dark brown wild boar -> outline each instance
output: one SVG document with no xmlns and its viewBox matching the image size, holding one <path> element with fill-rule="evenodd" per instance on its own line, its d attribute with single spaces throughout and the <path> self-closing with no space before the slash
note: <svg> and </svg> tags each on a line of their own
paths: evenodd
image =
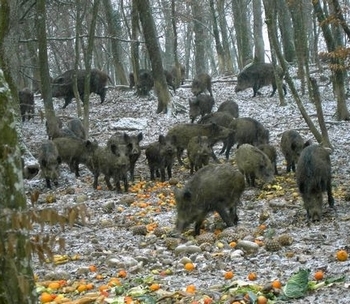
<svg viewBox="0 0 350 304">
<path fill-rule="evenodd" d="M 228 227 L 236 225 L 238 221 L 237 208 L 242 194 L 245 188 L 244 176 L 229 164 L 224 164 L 220 165 L 209 165 L 198 170 L 182 189 L 174 189 L 177 212 L 176 229 L 181 232 L 188 227 L 191 223 L 195 222 L 194 234 L 199 236 L 202 223 L 208 213 L 217 211 Z"/>
<path fill-rule="evenodd" d="M 195 124 L 189 123 L 187 124 L 178 124 L 169 129 L 167 136 L 176 136 L 176 142 L 177 156 L 179 163 L 183 165 L 181 158 L 184 150 L 187 149 L 188 144 L 191 138 L 195 136 L 207 136 L 209 141 L 210 146 L 212 146 L 219 141 L 227 139 L 234 135 L 231 129 L 223 127 L 213 123 L 207 124 Z M 218 161 L 216 155 L 212 152 L 212 156 L 215 161 Z"/>
<path fill-rule="evenodd" d="M 212 96 L 202 94 L 200 95 L 199 95 L 189 99 L 189 116 L 192 124 L 196 118 L 197 118 L 200 114 L 202 118 L 205 114 L 210 114 L 214 105 L 214 100 Z"/>
<path fill-rule="evenodd" d="M 158 142 L 151 143 L 146 149 L 145 153 L 150 171 L 150 176 L 151 180 L 155 180 L 155 176 L 160 177 L 162 182 L 165 181 L 165 170 L 167 170 L 169 180 L 172 176 L 172 169 L 174 161 L 176 154 L 176 149 L 175 145 L 177 140 L 175 136 L 167 136 L 159 135 L 159 139 Z"/>
<path fill-rule="evenodd" d="M 255 185 L 255 179 L 256 177 L 260 179 L 265 183 L 269 183 L 273 180 L 274 174 L 274 170 L 270 160 L 266 154 L 256 147 L 248 144 L 243 144 L 237 149 L 235 157 L 237 165 L 240 172 L 245 175 L 248 185 L 254 187 Z"/>
<path fill-rule="evenodd" d="M 331 152 L 319 145 L 311 145 L 302 150 L 297 165 L 296 176 L 298 187 L 302 197 L 307 214 L 308 220 L 316 221 L 316 220 L 320 221 L 322 214 L 323 196 L 323 192 L 327 191 L 329 207 L 334 208 L 334 199 L 332 193 L 332 185 L 331 168 L 330 153 Z"/>
<path fill-rule="evenodd" d="M 20 111 L 22 119 L 22 123 L 23 121 L 24 123 L 26 116 L 28 121 L 32 118 L 34 117 L 34 95 L 32 91 L 28 88 L 25 88 L 19 91 L 19 95 Z"/>
<path fill-rule="evenodd" d="M 117 146 L 121 144 L 127 145 L 130 144 L 131 146 L 131 150 L 129 155 L 130 163 L 130 178 L 133 183 L 134 181 L 134 177 L 135 165 L 141 154 L 141 152 L 140 143 L 143 138 L 143 136 L 142 132 L 141 132 L 136 135 L 129 135 L 125 133 L 121 133 L 117 132 L 111 136 L 107 142 L 107 146 L 109 146 L 110 147 L 113 143 Z"/>
<path fill-rule="evenodd" d="M 59 170 L 59 166 L 61 162 L 61 158 L 60 157 L 57 149 L 52 140 L 46 140 L 42 142 L 40 147 L 38 159 L 42 175 L 45 179 L 47 188 L 51 188 L 51 182 L 52 180 L 56 187 L 58 184 Z"/>
<path fill-rule="evenodd" d="M 291 169 L 294 173 L 296 170 L 295 166 L 297 163 L 300 155 L 302 151 L 306 146 L 310 145 L 310 142 L 308 141 L 305 142 L 299 133 L 295 130 L 288 130 L 284 132 L 283 133 L 281 139 L 281 148 L 282 152 L 285 157 L 287 165 L 286 167 L 286 171 L 287 173 L 291 171 Z"/>
<path fill-rule="evenodd" d="M 210 93 L 210 96 L 213 96 L 211 86 L 211 78 L 208 74 L 204 73 L 200 74 L 199 74 L 193 79 L 192 84 L 192 93 L 197 96 L 198 95 L 206 90 Z"/>
<path fill-rule="evenodd" d="M 277 88 L 276 83 L 273 65 L 269 63 L 254 63 L 249 65 L 242 70 L 237 77 L 237 84 L 235 88 L 236 93 L 244 90 L 248 88 L 253 88 L 253 93 L 254 91 L 253 98 L 259 93 L 258 91 L 261 87 L 266 86 L 271 84 L 273 89 L 273 90 L 270 96 L 271 97 L 274 95 Z M 283 85 L 284 94 L 286 94 L 286 88 L 284 84 Z M 281 78 L 284 75 L 280 75 Z"/>
<path fill-rule="evenodd" d="M 59 154 L 63 162 L 67 163 L 69 165 L 71 172 L 74 172 L 76 177 L 79 177 L 79 164 L 83 164 L 87 165 L 91 160 L 94 154 L 98 147 L 97 141 L 83 140 L 79 138 L 75 137 L 60 137 L 53 140 L 57 148 Z"/>
<path fill-rule="evenodd" d="M 190 174 L 193 174 L 194 170 L 197 171 L 204 166 L 208 165 L 210 156 L 211 156 L 213 152 L 208 140 L 208 136 L 195 136 L 190 140 L 188 145 L 187 148 L 187 152 L 190 164 Z"/>
<path fill-rule="evenodd" d="M 52 96 L 59 98 L 64 97 L 65 101 L 63 108 L 66 108 L 71 102 L 74 96 L 73 85 L 73 80 L 74 70 L 69 70 L 52 80 Z M 105 73 L 97 69 L 91 69 L 90 78 L 90 93 L 95 93 L 99 95 L 102 103 L 104 102 L 106 94 L 107 88 L 106 88 L 108 80 L 110 80 L 109 76 Z M 79 95 L 81 100 L 83 101 L 84 91 L 84 83 L 86 75 L 86 70 L 77 70 L 77 83 Z"/>
</svg>

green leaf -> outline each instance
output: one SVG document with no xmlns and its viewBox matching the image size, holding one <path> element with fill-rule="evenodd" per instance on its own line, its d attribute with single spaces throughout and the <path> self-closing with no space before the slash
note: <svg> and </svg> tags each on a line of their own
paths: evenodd
<svg viewBox="0 0 350 304">
<path fill-rule="evenodd" d="M 308 278 L 310 273 L 310 269 L 300 269 L 296 274 L 292 275 L 285 285 L 282 290 L 284 295 L 288 298 L 299 298 L 304 296 L 308 289 Z"/>
</svg>

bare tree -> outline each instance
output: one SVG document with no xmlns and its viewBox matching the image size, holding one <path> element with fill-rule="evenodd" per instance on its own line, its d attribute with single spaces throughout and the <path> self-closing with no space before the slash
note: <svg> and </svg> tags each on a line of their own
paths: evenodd
<svg viewBox="0 0 350 304">
<path fill-rule="evenodd" d="M 27 229 L 14 230 L 12 221 L 14 213 L 27 209 L 21 168 L 21 153 L 18 140 L 18 130 L 16 120 L 18 121 L 14 110 L 17 105 L 18 108 L 16 80 L 16 73 L 20 67 L 16 65 L 16 57 L 18 53 L 17 37 L 18 33 L 18 14 L 20 11 L 19 2 L 7 0 L 1 0 L 0 5 L 0 88 L 0 111 L 1 115 L 0 126 L 0 240 L 0 302 L 5 304 L 10 303 L 16 303 L 33 304 L 37 302 L 33 293 L 34 287 L 33 273 L 31 267 L 31 254 L 28 250 L 29 246 L 29 237 Z"/>
<path fill-rule="evenodd" d="M 218 0 L 217 3 L 218 16 L 221 35 L 222 37 L 222 42 L 224 59 L 225 71 L 229 73 L 233 73 L 233 62 L 230 51 L 229 37 L 228 32 L 228 27 L 225 14 L 225 0 Z"/>
<path fill-rule="evenodd" d="M 218 27 L 217 14 L 216 10 L 214 6 L 214 0 L 209 0 L 212 17 L 213 23 L 213 31 L 215 42 L 215 46 L 217 54 L 218 60 L 219 73 L 222 74 L 225 72 L 225 60 L 224 51 L 220 40 L 219 31 Z"/>
<path fill-rule="evenodd" d="M 278 41 L 276 28 L 277 28 L 276 21 L 277 23 L 276 10 L 277 12 L 276 3 L 274 0 L 263 0 L 264 8 L 265 8 L 266 22 L 268 28 L 268 32 L 271 46 L 273 48 L 280 65 L 285 73 L 285 79 L 292 93 L 294 100 L 295 100 L 299 110 L 310 130 L 315 137 L 317 141 L 321 143 L 323 140 L 322 136 L 317 129 L 307 113 L 304 107 L 296 89 L 293 81 L 291 77 L 287 68 L 286 62 L 282 54 Z"/>
<path fill-rule="evenodd" d="M 117 37 L 118 37 L 117 30 L 117 18 L 116 11 L 114 11 L 111 0 L 103 0 L 103 5 L 107 23 L 108 32 L 111 37 L 111 44 L 113 57 L 112 57 L 116 72 L 116 78 L 119 79 L 120 83 L 124 85 L 128 84 L 125 71 L 120 52 L 120 48 L 119 43 Z"/>
<path fill-rule="evenodd" d="M 345 73 L 343 68 L 344 64 L 342 57 L 332 55 L 330 57 L 331 65 L 331 69 L 333 76 L 333 90 L 337 100 L 337 106 L 336 115 L 338 120 L 350 120 L 350 115 L 346 104 L 346 100 L 344 84 L 345 80 Z M 339 38 L 334 36 L 329 27 L 329 23 L 326 19 L 326 16 L 321 6 L 319 1 L 313 1 L 314 11 L 316 15 L 322 30 L 327 46 L 328 52 L 331 53 L 335 52 L 338 47 L 342 47 L 339 44 L 341 39 L 336 39 Z"/>
<path fill-rule="evenodd" d="M 170 97 L 167 84 L 164 76 L 159 43 L 157 39 L 155 26 L 151 11 L 150 3 L 149 0 L 134 0 L 137 7 L 138 13 L 143 30 L 143 34 L 150 59 L 152 67 L 154 82 L 155 91 L 157 95 L 158 99 L 158 104 L 157 113 L 166 113 L 168 109 L 168 105 L 170 101 Z"/>
<path fill-rule="evenodd" d="M 247 0 L 232 0 L 232 8 L 233 12 L 234 24 L 236 35 L 236 41 L 238 56 L 238 67 L 241 69 L 251 61 L 253 57 L 252 54 L 252 43 L 249 19 L 248 18 Z"/>
<path fill-rule="evenodd" d="M 295 54 L 294 37 L 293 26 L 291 16 L 287 5 L 286 0 L 277 0 L 278 20 L 278 26 L 281 36 L 281 42 L 283 49 L 283 53 L 286 61 L 292 63 L 295 59 Z"/>
<path fill-rule="evenodd" d="M 36 2 L 36 11 L 37 17 L 36 21 L 38 42 L 39 56 L 40 75 L 41 83 L 41 91 L 42 97 L 44 102 L 45 114 L 47 121 L 47 126 L 50 134 L 57 128 L 56 119 L 52 101 L 52 95 L 50 77 L 48 63 L 47 47 L 46 26 L 46 4 L 45 0 L 40 0 Z"/>
<path fill-rule="evenodd" d="M 208 70 L 206 63 L 205 57 L 206 39 L 206 32 L 204 26 L 204 14 L 202 2 L 199 0 L 191 0 L 191 4 L 193 19 L 194 44 L 194 51 L 195 69 L 195 73 L 198 74 L 205 72 Z"/>
<path fill-rule="evenodd" d="M 253 7 L 254 23 L 253 27 L 254 41 L 254 60 L 260 62 L 264 62 L 265 60 L 265 49 L 263 36 L 262 23 L 262 7 L 261 0 L 253 0 Z"/>
</svg>

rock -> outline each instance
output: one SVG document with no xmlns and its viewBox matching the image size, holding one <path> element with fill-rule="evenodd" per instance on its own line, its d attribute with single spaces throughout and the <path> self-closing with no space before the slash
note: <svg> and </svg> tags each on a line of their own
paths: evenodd
<svg viewBox="0 0 350 304">
<path fill-rule="evenodd" d="M 246 240 L 240 240 L 237 242 L 236 249 L 242 249 L 244 252 L 249 253 L 256 253 L 259 249 L 259 245 L 254 242 Z"/>
<path fill-rule="evenodd" d="M 183 244 L 178 246 L 177 246 L 174 251 L 176 255 L 182 254 L 184 253 L 189 254 L 193 253 L 200 252 L 202 251 L 200 247 L 195 245 L 189 245 Z"/>
</svg>

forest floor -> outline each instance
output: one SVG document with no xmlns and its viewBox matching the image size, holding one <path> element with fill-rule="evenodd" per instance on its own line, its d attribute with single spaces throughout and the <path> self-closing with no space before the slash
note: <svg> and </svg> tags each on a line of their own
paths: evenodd
<svg viewBox="0 0 350 304">
<path fill-rule="evenodd" d="M 350 169 L 349 122 L 335 120 L 336 104 L 330 84 L 319 82 L 325 121 L 334 150 L 331 156 L 335 210 L 329 210 L 324 196 L 324 212 L 321 222 L 306 223 L 306 213 L 296 187 L 294 173 L 286 173 L 284 158 L 280 150 L 281 133 L 288 129 L 296 129 L 306 140 L 311 139 L 316 143 L 289 92 L 286 97 L 287 105 L 281 108 L 277 95 L 270 98 L 271 87 L 263 87 L 261 96 L 252 99 L 252 89 L 235 94 L 233 79 L 213 79 L 213 90 L 216 108 L 224 101 L 231 99 L 239 105 L 240 117 L 252 117 L 260 121 L 270 132 L 270 141 L 278 151 L 278 175 L 270 186 L 246 187 L 238 210 L 239 222 L 237 227 L 227 229 L 226 238 L 220 233 L 225 227 L 220 218 L 212 214 L 207 217 L 200 238 L 191 237 L 192 227 L 179 238 L 172 234 L 176 217 L 176 206 L 173 195 L 173 189 L 182 185 L 190 178 L 189 169 L 176 163 L 173 170 L 173 186 L 166 182 L 151 182 L 144 150 L 136 166 L 136 180 L 130 187 L 128 194 L 108 190 L 101 175 L 99 182 L 102 188 L 98 191 L 92 188 L 93 177 L 86 167 L 81 164 L 81 177 L 76 178 L 65 163 L 60 168 L 59 185 L 51 190 L 46 188 L 44 180 L 39 176 L 24 182 L 29 207 L 34 210 L 52 208 L 63 214 L 69 208 L 82 205 L 87 217 L 79 220 L 71 227 L 67 224 L 64 230 L 58 225 L 41 227 L 35 224 L 33 233 L 54 235 L 58 239 L 65 238 L 64 250 L 58 245 L 53 245 L 54 261 L 42 263 L 34 256 L 33 265 L 39 294 L 43 292 L 57 295 L 56 303 L 70 300 L 74 303 L 133 303 L 157 303 L 239 303 L 256 303 L 256 296 L 263 294 L 262 287 L 278 279 L 284 287 L 289 279 L 301 269 L 311 270 L 307 277 L 309 289 L 300 294 L 301 299 L 288 299 L 286 303 L 350 303 L 350 260 L 341 262 L 336 259 L 336 252 L 341 249 L 350 250 L 350 221 L 349 178 Z M 168 129 L 175 124 L 189 122 L 188 111 L 188 99 L 192 94 L 188 84 L 178 89 L 171 99 L 178 106 L 167 114 L 156 114 L 157 102 L 155 97 L 139 98 L 130 90 L 109 89 L 105 103 L 101 104 L 98 96 L 92 95 L 90 99 L 90 138 L 97 139 L 102 146 L 115 131 L 125 131 L 129 133 L 144 133 L 141 147 L 158 140 L 159 134 L 166 134 Z M 23 135 L 29 149 L 37 158 L 39 145 L 47 137 L 44 123 L 37 116 L 35 120 L 23 123 Z M 55 100 L 55 112 L 64 122 L 76 116 L 76 106 L 74 102 L 62 110 L 63 100 Z M 267 251 L 264 245 L 269 234 L 277 238 L 282 235 L 290 241 L 290 246 L 283 246 L 277 251 Z M 313 121 L 317 124 L 316 109 L 305 95 L 302 100 Z M 316 290 L 309 290 L 314 284 L 314 273 L 319 270 L 324 271 L 324 278 Z M 275 295 L 281 292 L 278 288 L 267 293 L 270 304 L 283 301 Z M 40 193 L 38 201 L 33 205 L 29 195 L 36 190 Z M 36 112 L 44 109 L 42 99 L 36 97 Z M 53 281 L 61 282 L 58 289 L 47 286 Z M 228 161 L 234 166 L 234 148 Z M 215 146 L 217 156 L 222 143 Z M 220 162 L 225 163 L 224 155 L 219 155 Z M 256 280 L 252 277 L 250 273 L 256 273 Z"/>
</svg>

